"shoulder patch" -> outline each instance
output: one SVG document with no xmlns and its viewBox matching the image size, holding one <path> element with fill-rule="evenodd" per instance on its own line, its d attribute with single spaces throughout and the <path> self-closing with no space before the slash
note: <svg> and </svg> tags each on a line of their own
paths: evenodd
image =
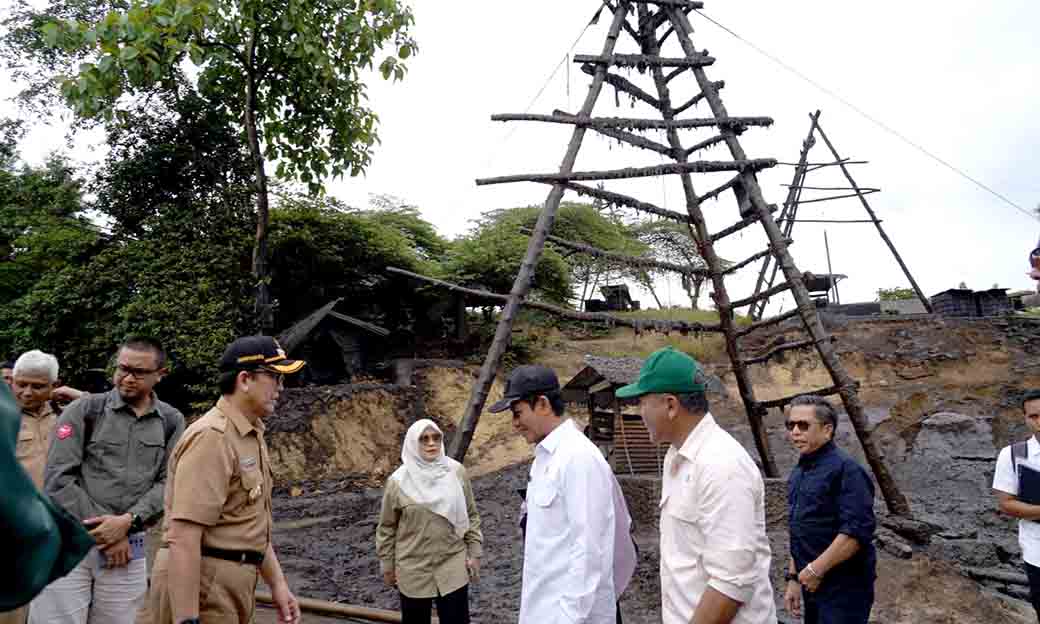
<svg viewBox="0 0 1040 624">
<path fill-rule="evenodd" d="M 70 424 L 66 423 L 59 426 L 56 432 L 57 439 L 63 440 L 68 438 L 72 436 L 74 432 L 73 428 Z"/>
</svg>

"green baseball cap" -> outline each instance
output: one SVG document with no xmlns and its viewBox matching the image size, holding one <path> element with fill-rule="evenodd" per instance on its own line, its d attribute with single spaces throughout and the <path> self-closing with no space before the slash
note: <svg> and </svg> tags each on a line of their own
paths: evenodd
<svg viewBox="0 0 1040 624">
<path fill-rule="evenodd" d="M 686 394 L 704 391 L 706 387 L 701 380 L 702 376 L 701 367 L 693 358 L 671 347 L 665 347 L 651 354 L 642 367 L 636 383 L 621 387 L 614 394 L 619 398 L 632 398 L 654 393 Z"/>
</svg>

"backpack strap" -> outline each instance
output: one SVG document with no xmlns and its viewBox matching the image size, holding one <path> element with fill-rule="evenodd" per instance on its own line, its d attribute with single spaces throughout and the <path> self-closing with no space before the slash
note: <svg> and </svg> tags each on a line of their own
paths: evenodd
<svg viewBox="0 0 1040 624">
<path fill-rule="evenodd" d="M 1028 453 L 1028 440 L 1015 443 L 1011 447 L 1011 453 L 1013 465 L 1017 476 L 1019 472 L 1019 460 L 1027 459 Z"/>
<path fill-rule="evenodd" d="M 93 434 L 96 422 L 99 416 L 102 412 L 107 401 L 107 393 L 91 393 L 80 399 L 85 402 L 85 407 L 83 415 L 84 427 L 83 445 L 85 449 L 92 439 Z"/>
</svg>

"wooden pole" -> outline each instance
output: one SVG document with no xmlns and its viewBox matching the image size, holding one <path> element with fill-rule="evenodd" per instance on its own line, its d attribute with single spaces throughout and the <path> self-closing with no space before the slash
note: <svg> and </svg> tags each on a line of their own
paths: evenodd
<svg viewBox="0 0 1040 624">
<path fill-rule="evenodd" d="M 829 243 L 826 229 L 824 231 L 824 236 L 826 259 L 827 259 L 828 273 L 830 280 L 831 289 L 833 290 L 834 300 L 836 304 L 840 305 L 840 298 L 838 292 L 837 282 L 834 276 L 829 248 Z"/>
<path fill-rule="evenodd" d="M 898 252 L 894 244 L 888 236 L 877 217 L 853 178 L 845 164 L 841 159 L 833 145 L 823 130 L 822 126 L 818 126 L 817 129 L 821 137 L 833 155 L 840 169 L 856 192 L 861 203 L 878 230 L 879 234 L 890 250 L 927 312 L 932 314 L 933 310 L 930 301 L 924 294 Z"/>
<path fill-rule="evenodd" d="M 793 219 L 806 172 L 808 154 L 815 143 L 814 134 L 816 123 L 821 113 L 818 109 L 811 117 L 812 121 L 809 132 L 802 144 L 799 160 L 795 168 L 792 181 L 779 218 L 782 222 L 786 218 Z M 774 262 L 772 257 L 767 257 L 762 266 L 756 284 L 754 294 L 760 292 L 763 288 L 768 289 L 772 287 L 775 280 L 778 265 Z M 768 303 L 767 298 L 752 306 L 749 312 L 749 316 L 756 321 L 761 319 Z M 791 238 L 791 228 L 785 227 L 784 232 L 785 238 Z M 766 283 L 766 273 L 771 270 L 771 275 Z"/>
<path fill-rule="evenodd" d="M 450 455 L 459 462 L 463 461 L 472 439 L 492 385 L 511 337 L 514 321 L 522 302 L 529 293 L 534 276 L 534 272 L 543 250 L 546 236 L 552 228 L 566 186 L 563 180 L 552 187 L 537 221 L 523 260 L 507 301 L 503 307 L 495 335 L 484 361 L 461 420 L 459 428 L 451 443 Z M 620 31 L 630 9 L 630 0 L 620 0 L 603 47 L 602 56 L 608 56 L 613 53 Z M 600 94 L 607 72 L 607 65 L 599 65 L 578 117 L 582 119 L 588 119 Z M 559 170 L 565 176 L 572 171 L 585 134 L 585 127 L 576 124 Z"/>
<path fill-rule="evenodd" d="M 730 301 L 724 281 L 724 268 L 714 249 L 698 197 L 689 174 L 683 173 L 681 179 L 688 213 L 699 253 L 708 266 L 714 291 L 713 295 L 720 318 L 720 326 L 724 333 L 727 353 L 732 363 L 739 393 L 746 407 L 749 424 L 765 475 L 771 478 L 779 477 L 779 471 L 770 450 L 768 437 L 761 419 L 765 412 L 758 409 L 754 391 L 746 367 L 741 360 L 733 313 L 734 308 Z M 666 122 L 674 119 L 669 90 L 660 66 L 653 66 L 651 70 L 661 105 L 660 111 Z M 674 126 L 665 131 L 678 163 L 686 162 L 687 154 L 680 141 L 677 130 Z M 658 41 L 651 31 L 642 43 L 644 54 L 658 55 Z M 732 127 L 720 126 L 723 137 L 733 133 Z M 646 5 L 640 5 L 641 19 L 646 17 Z M 695 56 L 692 47 L 683 49 L 688 56 Z M 693 71 L 703 72 L 703 68 L 694 66 Z"/>
<path fill-rule="evenodd" d="M 758 215 L 784 274 L 791 284 L 795 302 L 807 331 L 817 343 L 817 350 L 840 394 L 847 413 L 862 446 L 866 458 L 871 467 L 890 512 L 896 515 L 911 515 L 909 503 L 888 471 L 874 442 L 857 390 L 858 385 L 842 365 L 821 323 L 798 270 L 787 248 L 783 233 L 772 218 L 768 205 L 753 174 L 743 174 L 743 184 Z M 689 68 L 694 75 L 714 115 L 719 118 L 727 118 L 729 114 L 702 67 Z M 685 14 L 680 11 L 670 10 L 670 18 L 682 47 L 687 54 L 697 53 L 690 38 L 693 28 Z M 745 160 L 746 155 L 735 134 L 728 130 L 726 142 L 734 159 Z"/>
<path fill-rule="evenodd" d="M 399 624 L 403 621 L 399 612 L 335 602 L 297 596 L 298 601 L 301 611 L 321 615 L 343 618 L 351 618 L 393 624 Z M 274 607 L 274 601 L 271 594 L 257 591 L 255 595 L 258 603 Z M 431 624 L 439 623 L 439 618 L 432 618 Z"/>
</svg>

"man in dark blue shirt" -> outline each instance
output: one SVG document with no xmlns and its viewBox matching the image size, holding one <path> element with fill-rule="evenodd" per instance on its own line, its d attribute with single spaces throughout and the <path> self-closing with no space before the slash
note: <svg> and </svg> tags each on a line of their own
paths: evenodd
<svg viewBox="0 0 1040 624">
<path fill-rule="evenodd" d="M 798 465 L 793 470 L 788 483 L 790 554 L 785 593 L 785 608 L 796 617 L 803 611 L 805 624 L 866 624 L 873 604 L 876 573 L 876 553 L 873 541 L 876 521 L 873 509 L 874 487 L 865 469 L 834 444 L 833 438 L 837 423 L 836 410 L 822 397 L 807 395 L 793 399 L 785 423 L 792 443 L 800 453 Z"/>
</svg>

